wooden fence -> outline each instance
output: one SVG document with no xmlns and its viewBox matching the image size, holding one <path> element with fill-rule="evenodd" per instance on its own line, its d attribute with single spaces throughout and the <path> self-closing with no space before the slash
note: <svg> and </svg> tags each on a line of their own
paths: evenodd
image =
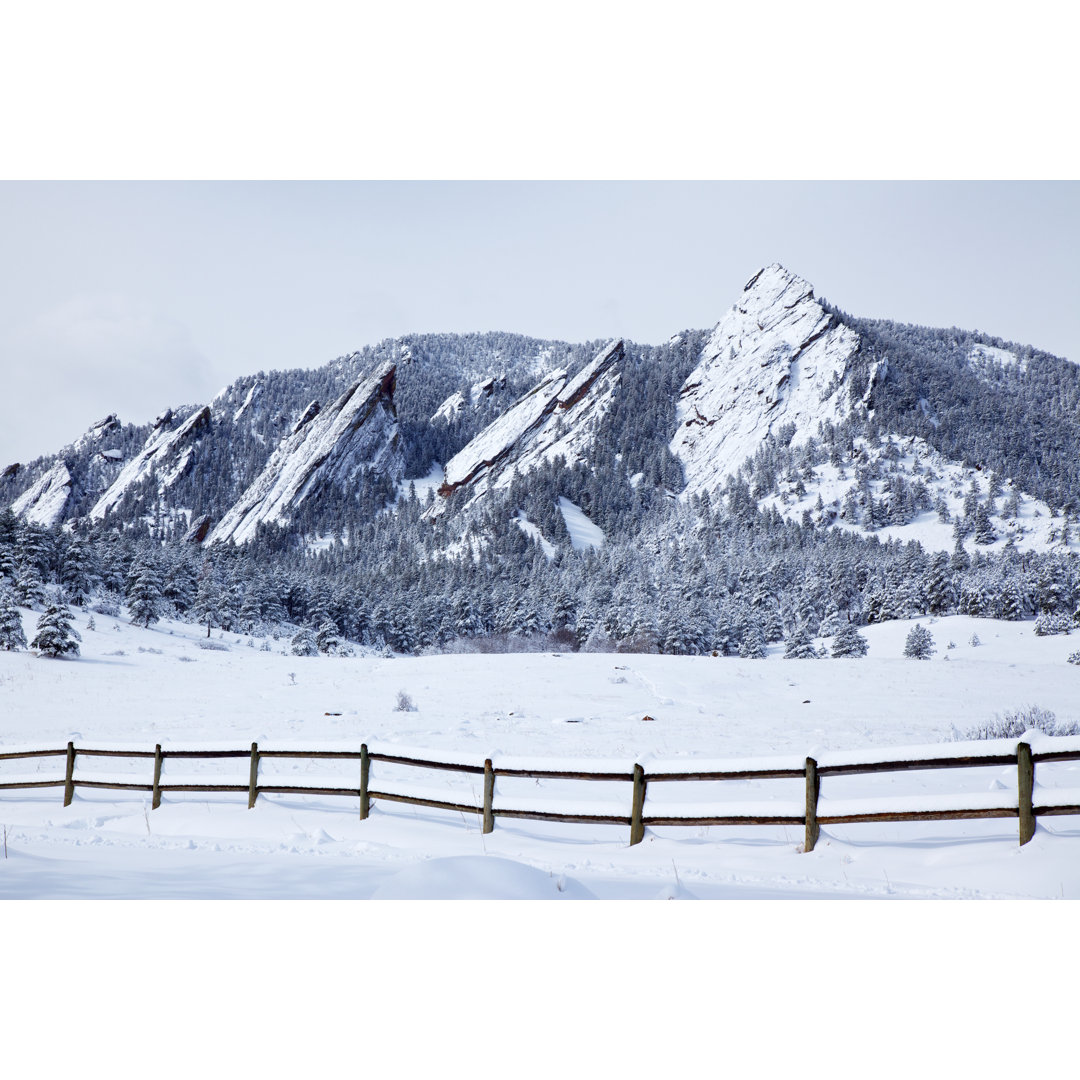
<svg viewBox="0 0 1080 1080">
<path fill-rule="evenodd" d="M 255 742 L 248 750 L 164 750 L 159 744 L 151 751 L 76 748 L 70 741 L 65 749 L 0 753 L 0 760 L 65 757 L 64 779 L 0 782 L 0 790 L 64 787 L 64 806 L 71 804 L 76 787 L 151 792 L 153 809 L 159 808 L 162 792 L 247 793 L 249 809 L 254 807 L 259 794 L 300 794 L 357 797 L 361 819 L 367 818 L 373 799 L 481 815 L 483 832 L 490 833 L 497 817 L 576 823 L 616 824 L 630 827 L 630 845 L 640 843 L 646 826 L 687 825 L 796 825 L 805 827 L 805 852 L 814 849 L 821 825 L 858 823 L 1000 818 L 1019 818 L 1019 844 L 1024 845 L 1033 837 L 1037 817 L 1080 814 L 1080 804 L 1034 804 L 1035 765 L 1041 762 L 1080 761 L 1080 750 L 1033 752 L 1029 743 L 1019 743 L 1015 754 L 991 754 L 824 765 L 807 756 L 803 768 L 761 768 L 720 771 L 658 772 L 649 774 L 637 763 L 629 772 L 596 772 L 576 770 L 496 767 L 489 758 L 481 765 L 443 762 L 369 751 L 365 743 L 356 751 L 260 750 Z M 1015 765 L 1017 772 L 1017 806 L 958 809 L 886 810 L 840 814 L 820 813 L 821 778 L 830 776 Z M 769 816 L 746 814 L 651 816 L 644 811 L 648 782 L 691 782 L 801 778 L 805 785 L 805 813 Z M 627 782 L 632 785 L 629 814 L 582 814 L 494 806 L 495 780 L 499 777 Z M 482 806 L 423 797 L 370 788 L 372 762 L 484 776 Z M 273 759 L 328 759 L 360 761 L 360 780 L 358 788 L 259 783 L 260 760 Z M 249 783 L 162 783 L 163 760 L 249 758 Z M 76 757 L 152 758 L 153 776 L 151 784 L 74 778 Z"/>
</svg>

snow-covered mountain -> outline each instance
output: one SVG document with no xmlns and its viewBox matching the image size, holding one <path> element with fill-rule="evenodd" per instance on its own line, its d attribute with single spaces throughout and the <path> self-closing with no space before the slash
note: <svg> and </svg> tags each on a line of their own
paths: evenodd
<svg viewBox="0 0 1080 1080">
<path fill-rule="evenodd" d="M 208 406 L 176 406 L 152 425 L 121 424 L 110 416 L 55 455 L 0 470 L 0 581 L 26 607 L 39 602 L 45 585 L 60 587 L 75 603 L 102 592 L 104 610 L 115 610 L 121 596 L 228 629 L 289 625 L 297 649 L 334 650 L 334 635 L 374 650 L 468 649 L 474 638 L 593 651 L 654 651 L 758 658 L 785 639 L 793 657 L 819 655 L 804 638 L 877 622 L 948 614 L 1016 620 L 1040 614 L 1038 633 L 1067 633 L 1080 617 L 1080 366 L 980 332 L 912 326 L 846 315 L 788 269 L 774 263 L 757 273 L 712 331 L 684 329 L 657 347 L 619 340 L 571 345 L 508 334 L 414 335 L 384 342 L 317 368 L 250 374 L 223 389 Z"/>
<path fill-rule="evenodd" d="M 373 374 L 352 384 L 335 402 L 323 410 L 312 402 L 266 464 L 262 472 L 207 537 L 210 543 L 229 541 L 240 545 L 252 539 L 260 524 L 284 524 L 307 499 L 317 499 L 332 491 L 347 491 L 363 470 L 375 470 L 400 479 L 400 456 L 397 451 L 398 431 L 393 400 L 396 366 L 387 361 Z"/>
<path fill-rule="evenodd" d="M 153 477 L 157 479 L 157 494 L 162 495 L 177 482 L 191 464 L 201 437 L 208 430 L 211 420 L 210 406 L 203 406 L 174 427 L 176 418 L 171 408 L 159 417 L 144 447 L 124 468 L 88 513 L 91 520 L 102 521 L 136 485 Z"/>
<path fill-rule="evenodd" d="M 66 464 L 61 460 L 54 465 L 12 504 L 11 509 L 15 515 L 35 524 L 51 526 L 60 520 L 71 491 L 72 479 Z"/>
<path fill-rule="evenodd" d="M 849 363 L 859 347 L 859 336 L 816 302 L 812 285 L 775 263 L 760 270 L 747 284 L 738 301 L 719 322 L 702 353 L 701 360 L 682 388 L 678 408 L 678 429 L 669 445 L 684 467 L 687 495 L 716 489 L 756 448 L 763 439 L 787 425 L 794 425 L 796 445 L 816 433 L 819 422 L 839 423 L 850 414 Z"/>
<path fill-rule="evenodd" d="M 545 342 L 512 334 L 414 335 L 382 342 L 316 368 L 245 375 L 204 407 L 178 406 L 142 428 L 108 416 L 56 455 L 0 471 L 0 502 L 25 521 L 48 526 L 86 524 L 196 543 L 246 545 L 270 525 L 277 544 L 321 551 L 318 541 L 370 523 L 412 491 L 438 490 L 422 518 L 439 535 L 426 547 L 445 552 L 466 550 L 463 533 L 481 528 L 490 542 L 534 528 L 549 550 L 576 548 L 563 509 L 570 505 L 613 543 L 628 542 L 659 523 L 672 496 L 730 501 L 732 482 L 745 482 L 756 506 L 802 525 L 912 538 L 951 548 L 958 487 L 977 477 L 997 544 L 1012 536 L 1020 550 L 1068 548 L 1079 530 L 1068 515 L 1080 508 L 1080 368 L 1032 348 L 973 332 L 924 328 L 853 317 L 818 297 L 809 283 L 776 262 L 759 270 L 711 332 L 684 330 L 662 345 Z M 941 479 L 903 470 L 917 460 Z M 499 523 L 479 521 L 493 508 Z"/>
<path fill-rule="evenodd" d="M 463 489 L 469 495 L 465 506 L 471 506 L 487 492 L 507 487 L 515 475 L 526 475 L 543 463 L 561 458 L 569 464 L 584 460 L 597 436 L 599 425 L 609 408 L 620 379 L 619 363 L 624 355 L 624 344 L 620 339 L 607 346 L 572 379 L 564 370 L 553 371 L 446 463 L 439 495 L 444 499 Z M 436 505 L 436 513 L 444 509 L 445 503 Z"/>
</svg>

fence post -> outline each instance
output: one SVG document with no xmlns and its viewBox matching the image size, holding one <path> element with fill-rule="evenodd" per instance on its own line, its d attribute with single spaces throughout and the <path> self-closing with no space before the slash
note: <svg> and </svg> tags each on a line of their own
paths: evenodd
<svg viewBox="0 0 1080 1080">
<path fill-rule="evenodd" d="M 1019 842 L 1021 846 L 1030 841 L 1035 833 L 1036 821 L 1033 807 L 1034 763 L 1030 744 L 1020 743 L 1017 748 L 1018 790 L 1019 802 Z"/>
<path fill-rule="evenodd" d="M 491 833 L 494 828 L 493 799 L 495 776 L 491 759 L 486 759 L 484 765 L 483 825 L 482 830 L 484 834 Z"/>
<path fill-rule="evenodd" d="M 630 845 L 632 846 L 641 842 L 644 837 L 643 808 L 646 792 L 646 782 L 644 768 L 636 763 L 633 770 L 633 796 L 631 820 Z"/>
<path fill-rule="evenodd" d="M 162 749 L 160 744 L 155 745 L 152 804 L 152 809 L 156 809 L 160 806 L 161 796 L 160 786 L 162 767 Z"/>
<path fill-rule="evenodd" d="M 806 782 L 805 829 L 804 852 L 809 852 L 813 850 L 819 836 L 819 828 L 817 818 L 817 807 L 820 789 L 820 782 L 817 770 L 817 761 L 807 756 L 805 766 Z"/>
<path fill-rule="evenodd" d="M 64 797 L 64 807 L 69 806 L 73 800 L 74 786 L 73 774 L 75 761 L 75 749 L 72 741 L 68 741 L 67 749 Z"/>
<path fill-rule="evenodd" d="M 253 742 L 251 745 L 251 751 L 249 783 L 248 809 L 254 808 L 258 792 L 257 785 L 259 758 L 257 743 Z"/>
<path fill-rule="evenodd" d="M 370 760 L 367 745 L 362 743 L 360 751 L 361 755 L 360 790 L 360 820 L 368 819 L 370 804 L 368 793 Z"/>
</svg>

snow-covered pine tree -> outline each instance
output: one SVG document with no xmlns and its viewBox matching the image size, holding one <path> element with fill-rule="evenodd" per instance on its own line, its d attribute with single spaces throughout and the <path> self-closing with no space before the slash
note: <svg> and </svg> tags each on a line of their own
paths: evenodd
<svg viewBox="0 0 1080 1080">
<path fill-rule="evenodd" d="M 741 637 L 738 652 L 739 658 L 763 659 L 767 654 L 765 636 L 759 624 L 755 622 L 748 622 Z"/>
<path fill-rule="evenodd" d="M 14 595 L 8 587 L 0 585 L 0 649 L 7 651 L 17 651 L 26 648 L 27 644 L 20 614 L 16 606 Z"/>
<path fill-rule="evenodd" d="M 36 562 L 27 558 L 20 558 L 16 566 L 16 574 L 14 584 L 15 598 L 20 607 L 35 607 L 46 602 L 46 596 L 43 579 Z"/>
<path fill-rule="evenodd" d="M 853 623 L 847 623 L 835 636 L 832 647 L 831 656 L 835 658 L 850 657 L 861 657 L 866 655 L 868 651 L 868 641 L 858 630 Z"/>
<path fill-rule="evenodd" d="M 933 638 L 929 630 L 918 623 L 909 631 L 905 641 L 904 657 L 920 659 L 929 659 L 935 651 Z"/>
<path fill-rule="evenodd" d="M 336 655 L 340 652 L 342 644 L 337 625 L 330 619 L 326 619 L 320 624 L 315 636 L 316 649 L 320 653 L 326 655 Z"/>
<path fill-rule="evenodd" d="M 564 587 L 559 589 L 553 602 L 551 621 L 554 630 L 573 626 L 577 611 L 577 604 L 569 590 Z"/>
<path fill-rule="evenodd" d="M 1026 608 L 1023 589 L 1015 577 L 1011 577 L 1006 582 L 1001 592 L 1001 618 L 1011 621 L 1019 621 L 1023 619 Z"/>
<path fill-rule="evenodd" d="M 922 579 L 922 591 L 926 611 L 934 616 L 948 613 L 956 604 L 956 592 L 949 564 L 949 555 L 944 552 L 938 552 L 932 557 L 931 564 Z"/>
<path fill-rule="evenodd" d="M 989 512 L 986 504 L 980 504 L 976 510 L 974 522 L 974 542 L 981 545 L 988 545 L 994 543 L 997 538 L 990 521 Z"/>
<path fill-rule="evenodd" d="M 81 607 L 86 604 L 94 588 L 95 576 L 87 543 L 78 537 L 71 537 L 60 552 L 59 580 L 71 604 Z"/>
<path fill-rule="evenodd" d="M 55 600 L 49 600 L 43 615 L 37 621 L 35 636 L 29 647 L 43 655 L 55 658 L 65 655 L 78 655 L 80 636 L 72 625 L 73 615 L 67 605 Z"/>
<path fill-rule="evenodd" d="M 132 622 L 148 627 L 153 622 L 159 621 L 164 603 L 162 575 L 154 563 L 147 559 L 141 561 L 133 568 L 127 594 L 128 609 Z"/>
<path fill-rule="evenodd" d="M 782 641 L 784 637 L 783 623 L 779 609 L 775 603 L 770 603 L 766 608 L 762 625 L 762 629 L 767 643 L 776 643 Z"/>
<path fill-rule="evenodd" d="M 206 624 L 208 639 L 213 625 L 220 625 L 220 590 L 212 571 L 208 568 L 200 579 L 193 609 L 193 613 L 198 621 Z"/>
<path fill-rule="evenodd" d="M 793 633 L 786 643 L 784 654 L 784 658 L 800 659 L 817 658 L 818 654 L 814 646 L 810 635 L 805 627 L 799 627 Z"/>
<path fill-rule="evenodd" d="M 301 627 L 291 640 L 290 647 L 291 654 L 295 656 L 315 656 L 319 653 L 315 635 L 309 627 Z"/>
</svg>

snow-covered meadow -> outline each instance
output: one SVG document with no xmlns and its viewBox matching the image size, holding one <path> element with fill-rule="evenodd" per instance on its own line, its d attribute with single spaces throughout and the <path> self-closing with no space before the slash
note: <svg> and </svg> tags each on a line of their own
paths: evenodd
<svg viewBox="0 0 1080 1080">
<path fill-rule="evenodd" d="M 467 762 L 627 769 L 764 759 L 781 766 L 866 749 L 876 752 L 943 742 L 1005 711 L 1037 703 L 1065 723 L 1080 723 L 1080 667 L 1066 662 L 1078 636 L 1036 637 L 1031 622 L 1008 623 L 958 616 L 924 620 L 938 649 L 927 662 L 902 657 L 909 621 L 864 628 L 871 649 L 865 659 L 784 660 L 777 645 L 766 660 L 614 654 L 541 654 L 329 658 L 284 656 L 285 642 L 261 641 L 168 621 L 147 629 L 98 613 L 92 631 L 81 614 L 82 654 L 75 660 L 47 660 L 26 652 L 0 653 L 0 750 L 77 747 L 171 748 L 359 749 Z M 61 787 L 0 792 L 0 897 L 446 897 L 597 898 L 1080 897 L 1080 817 L 1042 818 L 1033 841 L 1020 849 L 1015 819 L 825 826 L 814 852 L 802 853 L 802 828 L 790 826 L 657 826 L 632 848 L 624 826 L 497 819 L 494 832 L 483 835 L 478 817 L 377 800 L 365 821 L 351 797 L 264 794 L 250 811 L 244 793 L 167 793 L 154 811 L 147 793 L 77 788 L 72 806 L 63 807 Z M 919 807 L 949 797 L 977 805 L 1015 800 L 1016 767 L 826 778 L 820 806 L 877 798 Z M 687 805 L 769 806 L 776 813 L 800 813 L 801 780 L 650 784 L 646 812 Z M 499 778 L 495 803 L 628 815 L 630 784 Z M 375 762 L 370 786 L 477 805 L 483 782 L 477 775 L 422 771 Z M 355 763 L 264 759 L 259 780 L 355 787 Z M 213 775 L 218 782 L 247 784 L 248 761 L 241 758 L 210 762 L 166 762 L 163 784 Z M 79 758 L 75 778 L 113 777 L 148 784 L 152 763 L 146 759 Z M 1080 787 L 1080 765 L 1039 765 L 1035 801 Z M 62 757 L 0 762 L 2 777 L 62 777 Z M 36 615 L 23 611 L 29 638 Z M 402 691 L 416 708 L 397 708 Z"/>
</svg>

